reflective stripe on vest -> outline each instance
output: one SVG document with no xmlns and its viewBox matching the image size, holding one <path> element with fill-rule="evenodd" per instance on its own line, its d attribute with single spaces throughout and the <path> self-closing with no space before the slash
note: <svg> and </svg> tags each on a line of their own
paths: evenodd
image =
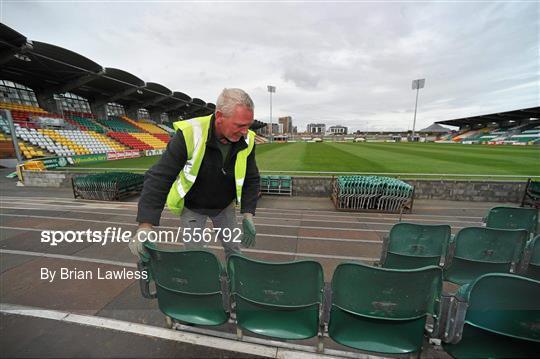
<svg viewBox="0 0 540 359">
<path fill-rule="evenodd" d="M 174 129 L 182 131 L 186 143 L 187 159 L 185 166 L 180 172 L 178 179 L 174 182 L 169 192 L 167 199 L 167 206 L 174 214 L 181 215 L 184 205 L 184 198 L 195 182 L 197 176 L 203 159 L 205 154 L 206 146 L 212 115 L 211 115 L 173 123 Z M 251 152 L 254 146 L 255 133 L 250 130 L 245 140 L 248 146 L 237 153 L 234 170 L 236 182 L 236 190 L 237 204 L 241 203 L 242 190 L 246 172 L 247 164 L 247 158 Z"/>
</svg>

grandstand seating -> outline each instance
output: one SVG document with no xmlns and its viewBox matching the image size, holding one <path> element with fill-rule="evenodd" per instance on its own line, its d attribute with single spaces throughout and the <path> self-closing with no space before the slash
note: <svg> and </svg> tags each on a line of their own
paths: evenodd
<svg viewBox="0 0 540 359">
<path fill-rule="evenodd" d="M 129 123 L 135 127 L 138 128 L 144 132 L 150 133 L 153 134 L 161 134 L 166 135 L 169 133 L 168 132 L 152 123 L 147 123 L 140 121 L 136 121 L 131 119 L 126 116 L 123 116 L 122 119 L 128 123 Z"/>
<path fill-rule="evenodd" d="M 99 133 L 106 133 L 106 131 L 103 126 L 102 126 L 93 120 L 90 114 L 84 115 L 86 114 L 80 114 L 75 112 L 75 113 L 72 112 L 65 115 L 68 122 L 75 125 L 83 130 L 88 130 L 93 131 Z"/>
<path fill-rule="evenodd" d="M 412 269 L 419 268 L 431 265 L 438 266 L 444 261 L 451 236 L 451 227 L 447 225 L 427 225 L 408 223 L 397 223 L 391 229 L 388 237 L 385 237 L 382 251 L 380 264 L 385 268 L 404 269 Z"/>
<path fill-rule="evenodd" d="M 107 135 L 112 138 L 126 146 L 138 150 L 150 150 L 155 148 L 146 142 L 134 137 L 134 133 L 120 132 L 108 132 Z"/>
<path fill-rule="evenodd" d="M 230 293 L 235 305 L 237 323 L 239 327 L 261 335 L 277 338 L 293 340 L 311 338 L 319 333 L 319 312 L 322 306 L 324 282 L 322 266 L 317 262 L 308 260 L 282 263 L 273 263 L 253 260 L 233 253 L 228 261 L 227 270 L 230 280 Z"/>
<path fill-rule="evenodd" d="M 157 124 L 157 126 L 164 130 L 169 134 L 173 135 L 176 131 L 166 125 L 162 124 Z"/>
<path fill-rule="evenodd" d="M 483 274 L 495 272 L 497 273 L 508 272 L 516 267 L 520 260 L 527 240 L 528 234 L 526 230 L 522 229 L 514 229 L 510 230 L 479 227 L 467 227 L 460 230 L 452 240 L 451 245 L 451 252 L 448 258 L 448 262 L 445 266 L 444 274 L 445 280 L 460 285 L 467 284 Z"/>
<path fill-rule="evenodd" d="M 160 139 L 156 137 L 157 136 L 152 134 L 146 133 L 133 133 L 132 136 L 142 142 L 147 144 L 148 145 L 153 149 L 165 149 L 167 142 Z"/>
<path fill-rule="evenodd" d="M 538 358 L 540 343 L 540 282 L 531 279 L 509 274 L 496 274 L 492 273 L 483 275 L 468 285 L 461 287 L 451 304 L 449 314 L 454 319 L 447 322 L 443 344 L 445 351 L 456 358 Z"/>
<path fill-rule="evenodd" d="M 109 119 L 96 119 L 99 123 L 109 128 L 114 132 L 118 132 L 139 133 L 143 133 L 144 131 L 123 120 L 122 118 L 115 116 L 109 116 Z"/>
<path fill-rule="evenodd" d="M 337 266 L 332 279 L 332 304 L 328 332 L 330 337 L 339 343 L 356 349 L 387 354 L 401 354 L 418 352 L 422 348 L 424 329 L 428 315 L 438 318 L 438 301 L 442 291 L 442 272 L 439 267 L 430 266 L 419 269 L 406 270 L 378 268 L 356 263 L 343 263 Z"/>
</svg>

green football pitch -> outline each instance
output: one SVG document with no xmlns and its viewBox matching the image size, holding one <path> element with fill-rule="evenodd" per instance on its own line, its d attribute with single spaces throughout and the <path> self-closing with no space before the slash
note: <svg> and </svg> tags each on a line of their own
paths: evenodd
<svg viewBox="0 0 540 359">
<path fill-rule="evenodd" d="M 308 143 L 275 143 L 256 146 L 257 165 L 261 171 L 321 172 L 396 173 L 448 174 L 540 176 L 540 146 L 501 146 L 419 143 Z M 135 168 L 143 170 L 148 168 L 160 158 L 158 156 L 86 164 L 78 166 L 89 168 Z"/>
</svg>

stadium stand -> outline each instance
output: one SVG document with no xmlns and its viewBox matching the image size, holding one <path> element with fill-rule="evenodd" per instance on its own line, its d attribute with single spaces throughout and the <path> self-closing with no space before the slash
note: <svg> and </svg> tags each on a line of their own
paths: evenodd
<svg viewBox="0 0 540 359">
<path fill-rule="evenodd" d="M 126 116 L 123 116 L 122 119 L 137 128 L 145 132 L 152 134 L 163 134 L 167 135 L 167 131 L 166 131 L 152 123 L 145 123 L 141 121 L 136 121 L 131 119 Z"/>
<path fill-rule="evenodd" d="M 97 119 L 98 122 L 103 125 L 115 132 L 140 133 L 144 132 L 144 131 L 123 120 L 121 117 L 113 116 L 109 116 L 108 119 Z"/>
</svg>

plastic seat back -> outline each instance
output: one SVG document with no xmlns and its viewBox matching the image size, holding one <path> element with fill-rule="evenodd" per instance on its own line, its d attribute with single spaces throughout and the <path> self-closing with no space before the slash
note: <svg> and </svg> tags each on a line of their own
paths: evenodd
<svg viewBox="0 0 540 359">
<path fill-rule="evenodd" d="M 479 227 L 470 227 L 462 229 L 458 232 L 454 240 L 455 248 L 447 266 L 444 272 L 445 280 L 461 285 L 472 281 L 483 274 L 495 272 L 509 272 L 519 261 L 527 240 L 528 233 L 525 229 L 510 230 Z"/>
<path fill-rule="evenodd" d="M 417 352 L 422 347 L 425 322 L 428 315 L 437 317 L 440 297 L 442 289 L 442 269 L 435 266 L 407 270 L 379 268 L 355 263 L 341 263 L 335 270 L 332 281 L 332 302 L 329 326 L 329 334 L 336 342 L 356 349 L 389 354 L 399 354 Z"/>
<path fill-rule="evenodd" d="M 183 250 L 157 249 L 152 243 L 144 243 L 149 255 L 148 266 L 152 277 L 155 282 L 159 308 L 165 314 L 176 320 L 188 323 L 202 325 L 220 325 L 227 321 L 228 316 L 223 307 L 223 297 L 220 278 L 223 271 L 220 262 L 213 253 L 203 250 Z"/>
<path fill-rule="evenodd" d="M 486 220 L 486 227 L 490 228 L 507 229 L 524 229 L 533 235 L 538 233 L 538 210 L 533 208 L 505 207 L 495 207 L 489 210 Z"/>
<path fill-rule="evenodd" d="M 452 312 L 455 319 L 446 331 L 454 334 L 451 338 L 446 338 L 445 350 L 454 357 L 515 357 L 538 357 L 540 346 L 540 282 L 527 278 L 510 274 L 497 274 L 493 273 L 481 276 L 468 285 L 462 287 L 457 295 Z"/>
<path fill-rule="evenodd" d="M 387 247 L 386 251 L 383 255 L 383 267 L 387 268 L 406 269 L 410 269 L 419 268 L 431 265 L 438 266 L 442 258 L 444 258 L 451 235 L 451 228 L 447 225 L 425 225 L 409 223 L 398 223 L 392 227 L 389 234 Z"/>
<path fill-rule="evenodd" d="M 302 261 L 278 263 L 258 261 L 234 254 L 229 257 L 227 269 L 230 281 L 230 292 L 236 304 L 236 315 L 238 326 L 258 334 L 283 339 L 305 339 L 317 335 L 319 327 L 319 311 L 322 301 L 324 284 L 322 267 L 318 262 L 306 260 Z"/>
</svg>

